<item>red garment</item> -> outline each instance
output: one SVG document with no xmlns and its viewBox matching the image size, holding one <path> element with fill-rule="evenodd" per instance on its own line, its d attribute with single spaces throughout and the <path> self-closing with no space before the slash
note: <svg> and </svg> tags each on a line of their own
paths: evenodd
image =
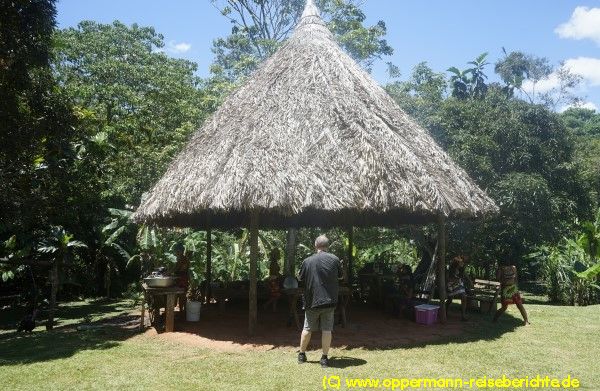
<svg viewBox="0 0 600 391">
<path fill-rule="evenodd" d="M 516 284 L 512 284 L 502 288 L 501 293 L 501 302 L 503 306 L 511 304 L 522 304 L 523 300 L 517 287 Z"/>
</svg>

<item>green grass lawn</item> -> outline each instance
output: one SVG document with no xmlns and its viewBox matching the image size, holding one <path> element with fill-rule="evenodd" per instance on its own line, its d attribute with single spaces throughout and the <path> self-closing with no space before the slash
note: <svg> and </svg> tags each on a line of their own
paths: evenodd
<svg viewBox="0 0 600 391">
<path fill-rule="evenodd" d="M 0 312 L 0 375 L 3 390 L 65 389 L 180 390 L 322 390 L 323 375 L 337 375 L 343 380 L 352 377 L 381 378 L 424 377 L 498 377 L 504 375 L 511 377 L 542 376 L 564 377 L 570 375 L 580 380 L 582 390 L 600 390 L 600 306 L 576 307 L 541 305 L 527 305 L 532 323 L 531 327 L 514 327 L 521 323 L 518 312 L 513 305 L 497 325 L 490 323 L 487 316 L 479 316 L 463 337 L 451 338 L 446 341 L 391 349 L 371 350 L 364 349 L 332 350 L 332 368 L 323 371 L 316 363 L 297 365 L 295 350 L 281 348 L 265 352 L 251 351 L 229 353 L 213 351 L 113 328 L 82 331 L 74 331 L 72 327 L 60 327 L 80 322 L 86 317 L 87 322 L 118 315 L 128 311 L 127 302 L 86 302 L 65 304 L 61 309 L 58 329 L 49 333 L 38 327 L 32 335 L 16 335 L 9 326 L 15 314 Z M 309 361 L 318 360 L 320 354 L 316 351 L 308 353 Z M 343 383 L 341 389 L 347 389 Z"/>
</svg>

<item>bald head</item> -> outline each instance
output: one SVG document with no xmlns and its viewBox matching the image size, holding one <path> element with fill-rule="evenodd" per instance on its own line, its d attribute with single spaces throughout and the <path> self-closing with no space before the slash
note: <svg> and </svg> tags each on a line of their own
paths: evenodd
<svg viewBox="0 0 600 391">
<path fill-rule="evenodd" d="M 329 244 L 329 240 L 325 235 L 321 235 L 317 237 L 315 241 L 315 246 L 316 250 L 319 250 L 324 251 L 328 249 Z"/>
</svg>

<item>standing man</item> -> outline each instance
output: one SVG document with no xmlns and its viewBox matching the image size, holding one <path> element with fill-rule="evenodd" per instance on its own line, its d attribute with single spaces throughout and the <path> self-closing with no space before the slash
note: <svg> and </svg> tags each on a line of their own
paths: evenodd
<svg viewBox="0 0 600 391">
<path fill-rule="evenodd" d="M 329 240 L 325 235 L 321 235 L 315 241 L 316 253 L 304 260 L 298 273 L 299 280 L 304 287 L 305 322 L 303 330 L 301 334 L 300 351 L 298 355 L 298 363 L 303 363 L 307 361 L 305 353 L 311 338 L 312 332 L 320 329 L 322 333 L 322 356 L 319 362 L 324 369 L 328 366 L 328 352 L 331 344 L 334 319 L 334 311 L 338 300 L 339 280 L 343 278 L 343 270 L 339 259 L 334 255 L 328 252 Z"/>
</svg>

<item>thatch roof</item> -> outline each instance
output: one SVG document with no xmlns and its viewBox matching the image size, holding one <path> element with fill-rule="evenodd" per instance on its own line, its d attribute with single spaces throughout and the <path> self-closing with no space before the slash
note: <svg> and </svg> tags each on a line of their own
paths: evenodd
<svg viewBox="0 0 600 391">
<path fill-rule="evenodd" d="M 211 226 L 224 228 L 248 225 L 250 211 L 259 209 L 261 227 L 392 225 L 432 221 L 438 216 L 469 218 L 497 211 L 495 204 L 435 142 L 425 129 L 412 120 L 364 70 L 340 48 L 320 17 L 312 0 L 308 0 L 305 10 L 292 36 L 238 89 L 234 91 L 195 134 L 142 203 L 134 217 L 137 222 L 151 222 L 169 226 L 207 226 L 209 215 Z"/>
</svg>

